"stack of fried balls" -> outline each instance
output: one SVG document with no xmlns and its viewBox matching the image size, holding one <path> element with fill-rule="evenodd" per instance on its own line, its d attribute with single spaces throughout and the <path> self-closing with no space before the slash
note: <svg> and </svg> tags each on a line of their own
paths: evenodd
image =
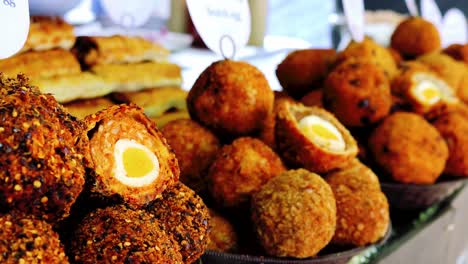
<svg viewBox="0 0 468 264">
<path fill-rule="evenodd" d="M 112 106 L 81 121 L 72 116 L 50 95 L 40 93 L 38 88 L 29 86 L 26 77 L 19 75 L 17 79 L 7 79 L 0 74 L 0 117 L 3 121 L 0 127 L 0 162 L 2 169 L 0 176 L 0 199 L 1 209 L 0 222 L 3 227 L 0 231 L 0 263 L 194 263 L 204 252 L 208 245 L 210 212 L 200 197 L 190 188 L 178 181 L 180 172 L 178 162 L 172 150 L 152 120 L 145 115 L 142 109 L 134 105 Z"/>
</svg>

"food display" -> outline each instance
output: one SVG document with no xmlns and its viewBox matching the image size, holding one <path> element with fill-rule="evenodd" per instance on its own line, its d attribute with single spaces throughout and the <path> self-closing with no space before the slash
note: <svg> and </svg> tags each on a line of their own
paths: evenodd
<svg viewBox="0 0 468 264">
<path fill-rule="evenodd" d="M 1 237 L 9 243 L 0 243 L 0 263 L 193 263 L 211 263 L 206 256 L 266 263 L 313 263 L 317 261 L 345 261 L 367 248 L 385 242 L 392 230 L 391 213 L 393 209 L 410 209 L 426 207 L 454 193 L 468 176 L 468 44 L 456 44 L 442 49 L 441 36 L 433 24 L 419 17 L 406 18 L 396 27 L 387 48 L 367 36 L 360 42 L 353 40 L 342 50 L 310 48 L 290 51 L 277 66 L 275 74 L 283 90 L 275 92 L 264 73 L 250 62 L 228 58 L 212 62 L 198 77 L 189 91 L 182 90 L 182 68 L 171 61 L 169 49 L 142 37 L 118 35 L 100 36 L 75 36 L 73 26 L 57 17 L 32 16 L 29 36 L 23 48 L 14 56 L 0 61 L 0 161 L 0 213 Z"/>
</svg>

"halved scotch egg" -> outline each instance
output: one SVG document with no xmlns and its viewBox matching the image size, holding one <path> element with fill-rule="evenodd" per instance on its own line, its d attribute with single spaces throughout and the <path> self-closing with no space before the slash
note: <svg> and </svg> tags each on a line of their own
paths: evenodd
<svg viewBox="0 0 468 264">
<path fill-rule="evenodd" d="M 287 101 L 283 101 L 279 103 L 276 118 L 275 134 L 277 139 L 278 151 L 288 165 L 292 167 L 301 167 L 317 173 L 325 173 L 338 168 L 346 167 L 356 156 L 358 152 L 357 143 L 350 133 L 332 114 L 321 108 L 317 107 L 307 107 L 301 104 Z"/>
<path fill-rule="evenodd" d="M 414 63 L 408 63 L 402 70 L 401 74 L 394 79 L 392 83 L 392 92 L 404 99 L 411 109 L 413 111 L 420 114 L 429 114 L 443 110 L 455 104 L 460 103 L 452 87 L 443 80 L 432 73 L 429 69 L 425 69 L 423 66 L 413 62 Z"/>
<path fill-rule="evenodd" d="M 94 115 L 86 117 L 87 132 L 86 136 L 89 141 L 89 150 L 86 154 L 87 166 L 94 172 L 88 177 L 89 195 L 109 198 L 117 198 L 134 207 L 140 207 L 158 198 L 166 188 L 177 182 L 180 172 L 176 158 L 166 141 L 153 122 L 144 114 L 142 109 L 134 105 L 118 105 L 106 109 Z"/>
</svg>

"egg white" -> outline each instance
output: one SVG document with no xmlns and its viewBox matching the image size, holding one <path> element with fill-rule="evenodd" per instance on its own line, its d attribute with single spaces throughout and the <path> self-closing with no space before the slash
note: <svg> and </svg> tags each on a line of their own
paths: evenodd
<svg viewBox="0 0 468 264">
<path fill-rule="evenodd" d="M 158 159 L 155 154 L 151 151 L 145 146 L 131 139 L 119 139 L 116 143 L 114 147 L 114 161 L 115 159 L 114 174 L 113 172 L 114 177 L 122 183 L 129 186 L 134 187 L 142 187 L 151 184 L 159 175 L 159 170 L 160 168 Z M 136 148 L 141 150 L 145 152 L 147 156 L 153 163 L 153 168 L 150 172 L 145 175 L 141 177 L 129 177 L 125 169 L 123 161 L 123 154 L 127 148 Z"/>
<path fill-rule="evenodd" d="M 452 88 L 444 81 L 430 74 L 422 73 L 417 73 L 412 77 L 413 82 L 413 86 L 410 91 L 412 96 L 419 102 L 425 104 L 423 105 L 431 106 L 435 104 L 440 101 L 448 103 L 454 103 L 458 101 Z M 424 90 L 434 88 L 438 91 L 439 95 L 433 98 L 429 101 L 427 101 L 423 94 Z"/>
<path fill-rule="evenodd" d="M 318 124 L 322 126 L 334 135 L 338 139 L 336 140 L 332 139 L 328 139 L 315 134 L 312 135 L 308 133 L 303 133 L 308 139 L 321 146 L 326 148 L 331 151 L 344 151 L 346 147 L 345 141 L 342 135 L 338 129 L 334 125 L 328 121 L 318 116 L 314 115 L 310 115 L 303 118 L 299 121 L 298 125 L 301 131 L 306 128 Z"/>
</svg>

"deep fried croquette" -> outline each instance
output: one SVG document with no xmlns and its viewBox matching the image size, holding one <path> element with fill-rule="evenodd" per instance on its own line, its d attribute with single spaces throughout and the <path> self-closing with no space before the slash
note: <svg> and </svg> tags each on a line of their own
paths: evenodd
<svg viewBox="0 0 468 264">
<path fill-rule="evenodd" d="M 442 52 L 448 55 L 454 59 L 458 61 L 461 61 L 465 63 L 468 63 L 468 44 L 452 44 L 443 50 Z"/>
<path fill-rule="evenodd" d="M 335 234 L 331 242 L 336 244 L 362 246 L 376 242 L 384 236 L 389 226 L 389 206 L 386 197 L 381 191 L 378 177 L 366 166 L 356 160 L 349 167 L 328 174 L 325 179 L 333 191 L 336 200 L 337 212 L 337 224 Z"/>
<path fill-rule="evenodd" d="M 164 230 L 169 233 L 180 246 L 180 250 L 184 263 L 188 264 L 196 261 L 204 252 L 208 244 L 208 240 L 209 220 L 210 218 L 208 209 L 200 197 L 195 194 L 195 192 L 183 184 L 179 182 L 174 187 L 169 189 L 164 192 L 161 199 L 155 201 L 147 207 L 147 211 L 153 214 L 158 219 Z"/>
<path fill-rule="evenodd" d="M 210 209 L 210 229 L 208 245 L 207 249 L 220 252 L 233 252 L 237 247 L 237 234 L 233 226 L 228 220 L 217 213 L 214 210 Z"/>
<path fill-rule="evenodd" d="M 362 246 L 374 243 L 385 236 L 388 229 L 390 220 L 389 211 L 389 204 L 384 194 L 379 190 L 362 189 L 354 190 L 350 188 L 345 184 L 337 184 L 339 185 L 329 184 L 332 189 L 336 200 L 337 218 L 336 230 L 331 243 L 342 245 L 347 245 Z"/>
<path fill-rule="evenodd" d="M 281 257 L 291 257 L 302 258 L 313 257 L 330 242 L 335 231 L 336 221 L 336 207 L 333 193 L 329 185 L 318 175 L 303 169 L 286 171 L 275 177 L 262 187 L 259 192 L 253 195 L 252 204 L 252 217 L 257 235 L 266 252 L 271 255 Z"/>
<path fill-rule="evenodd" d="M 323 89 L 317 89 L 319 90 L 315 90 L 308 93 L 303 97 L 301 98 L 300 102 L 306 106 L 315 106 L 323 108 L 323 102 L 322 104 L 323 94 Z"/>
<path fill-rule="evenodd" d="M 449 150 L 449 157 L 446 164 L 444 172 L 448 175 L 463 177 L 468 177 L 468 118 L 459 113 L 455 112 L 451 112 L 444 115 L 435 120 L 433 124 L 445 139 Z"/>
<path fill-rule="evenodd" d="M 161 223 L 151 214 L 143 210 L 131 210 L 122 205 L 96 210 L 87 216 L 78 226 L 75 230 L 71 242 L 71 246 L 68 248 L 70 259 L 75 263 L 85 264 L 106 263 L 183 263 L 179 245 L 165 230 L 160 227 Z"/>
<path fill-rule="evenodd" d="M 60 242 L 58 234 L 53 231 L 51 226 L 47 223 L 30 216 L 25 216 L 21 213 L 12 212 L 14 213 L 4 215 L 0 217 L 0 247 L 0 262 L 8 264 L 19 263 L 25 263 L 64 264 L 69 263 L 68 259 Z"/>
<path fill-rule="evenodd" d="M 242 136 L 249 135 L 258 131 L 262 128 L 264 119 L 272 112 L 274 100 L 273 92 L 262 72 L 248 63 L 228 60 L 223 60 L 211 64 L 199 77 L 190 91 L 187 100 L 187 106 L 191 117 L 212 130 L 221 138 Z"/>
<path fill-rule="evenodd" d="M 191 119 L 180 119 L 168 123 L 160 130 L 168 143 L 172 148 L 178 160 L 180 171 L 180 180 L 197 193 L 202 194 L 206 191 L 206 175 L 208 168 L 213 161 L 217 152 L 221 147 L 218 139 L 214 134 Z"/>
<path fill-rule="evenodd" d="M 404 61 L 401 55 L 396 49 L 389 47 L 387 48 L 389 52 L 392 56 L 395 62 L 395 63 L 397 66 Z"/>
<path fill-rule="evenodd" d="M 396 50 L 405 57 L 412 58 L 428 53 L 439 50 L 441 47 L 441 39 L 437 28 L 430 22 L 419 17 L 411 17 L 402 21 L 396 28 L 391 37 L 391 47 Z"/>
<path fill-rule="evenodd" d="M 285 170 L 283 163 L 276 153 L 261 141 L 253 138 L 245 137 L 236 139 L 229 145 L 223 146 L 216 156 L 215 160 L 210 167 L 208 175 L 210 191 L 215 200 L 223 207 L 241 207 L 250 201 L 251 195 L 272 178 Z"/>
<path fill-rule="evenodd" d="M 362 59 L 370 61 L 378 66 L 383 72 L 386 77 L 391 80 L 397 73 L 397 66 L 394 59 L 392 55 L 388 49 L 376 43 L 373 39 L 367 37 L 361 42 L 357 42 L 353 41 L 349 43 L 345 50 L 337 54 L 337 58 L 335 64 L 336 66 L 350 59 Z"/>
<path fill-rule="evenodd" d="M 2 170 L 0 174 L 0 211 L 4 213 L 13 209 L 36 216 L 49 222 L 54 222 L 68 216 L 71 207 L 82 190 L 85 181 L 84 176 L 83 156 L 78 152 L 76 142 L 84 126 L 68 113 L 51 95 L 41 94 L 37 88 L 29 86 L 24 76 L 18 76 L 18 79 L 5 79 L 0 73 L 0 117 L 2 121 L 0 127 L 0 151 L 1 155 L 0 162 Z"/>
<path fill-rule="evenodd" d="M 299 99 L 309 92 L 322 86 L 322 83 L 328 71 L 329 66 L 334 60 L 336 55 L 336 51 L 332 49 L 307 49 L 303 50 L 292 51 L 278 66 L 276 70 L 276 75 L 284 91 L 294 98 Z"/>
<path fill-rule="evenodd" d="M 87 126 L 83 139 L 89 141 L 89 150 L 85 154 L 87 165 L 92 172 L 87 179 L 88 191 L 91 196 L 108 198 L 113 200 L 117 199 L 125 202 L 134 207 L 141 207 L 158 198 L 165 189 L 177 182 L 180 172 L 177 160 L 174 154 L 165 139 L 156 127 L 153 121 L 148 118 L 138 106 L 132 105 L 116 105 L 87 117 L 84 121 Z"/>
<path fill-rule="evenodd" d="M 429 114 L 444 111 L 449 107 L 459 103 L 458 99 L 453 88 L 448 85 L 443 79 L 439 77 L 423 64 L 416 62 L 411 62 L 407 63 L 403 63 L 400 68 L 400 74 L 393 79 L 392 84 L 392 93 L 400 98 L 402 98 L 412 111 L 421 114 Z"/>
<path fill-rule="evenodd" d="M 316 107 L 306 107 L 299 103 L 292 103 L 288 101 L 281 101 L 278 106 L 275 131 L 278 147 L 278 152 L 289 166 L 299 168 L 304 168 L 317 173 L 321 173 L 328 172 L 335 169 L 345 167 L 356 157 L 358 150 L 356 142 L 347 129 L 330 113 L 323 109 Z"/>
<path fill-rule="evenodd" d="M 355 159 L 348 167 L 329 173 L 326 178 L 327 183 L 331 185 L 346 185 L 349 189 L 354 190 L 364 190 L 381 191 L 379 179 L 376 174 L 369 168 L 365 165 L 360 162 L 359 160 Z"/>
<path fill-rule="evenodd" d="M 435 182 L 441 174 L 444 169 L 448 156 L 448 147 L 440 133 L 429 123 L 419 115 L 413 113 L 397 112 L 388 117 L 374 130 L 369 139 L 369 148 L 379 166 L 396 181 L 404 183 L 425 184 L 431 184 Z"/>
<path fill-rule="evenodd" d="M 342 63 L 337 67 L 328 75 L 323 92 L 323 103 L 326 108 L 335 114 L 340 121 L 345 125 L 355 127 L 366 126 L 377 122 L 389 114 L 391 103 L 391 96 L 390 83 L 380 68 L 370 61 L 353 59 Z"/>
<path fill-rule="evenodd" d="M 464 102 L 468 102 L 468 83 L 468 66 L 461 62 L 456 61 L 447 55 L 440 53 L 431 53 L 420 57 L 417 60 L 422 63 L 429 67 L 431 70 L 435 72 L 451 86 L 455 91 L 458 97 Z"/>
</svg>

